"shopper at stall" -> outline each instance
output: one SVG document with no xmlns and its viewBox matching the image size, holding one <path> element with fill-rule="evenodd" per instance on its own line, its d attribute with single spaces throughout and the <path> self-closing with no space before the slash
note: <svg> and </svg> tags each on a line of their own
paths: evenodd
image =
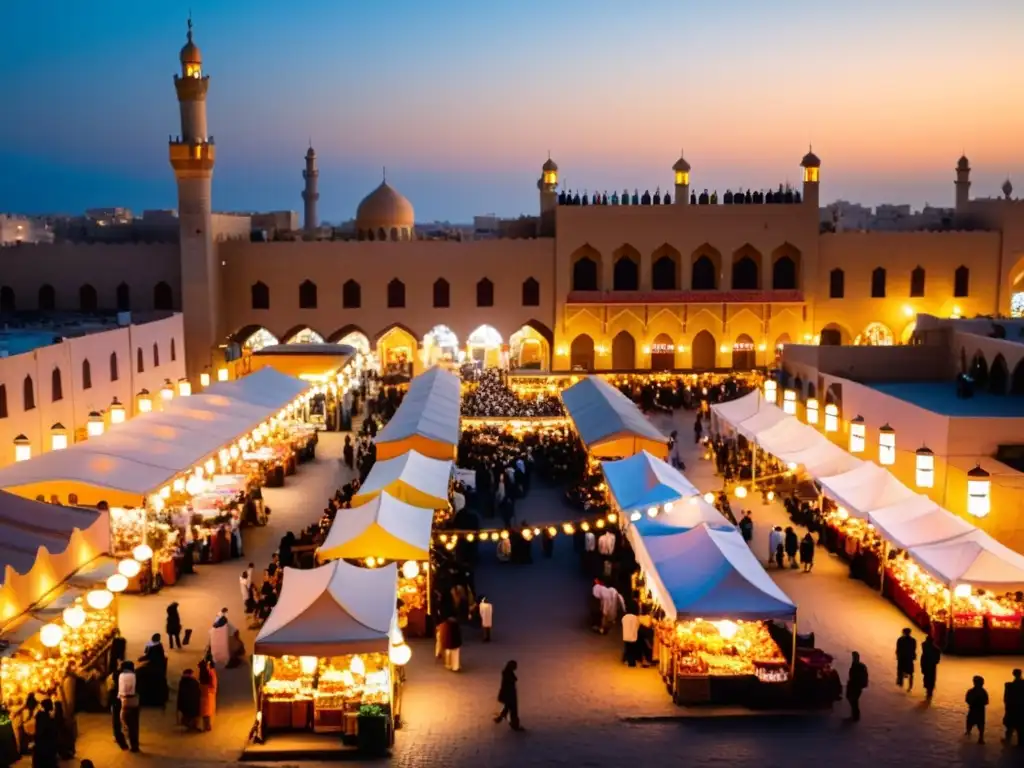
<svg viewBox="0 0 1024 768">
<path fill-rule="evenodd" d="M 851 665 L 848 675 L 846 690 L 846 697 L 851 709 L 850 720 L 857 723 L 860 719 L 860 699 L 864 690 L 869 686 L 868 668 L 860 660 L 860 652 L 853 651 Z"/>
<path fill-rule="evenodd" d="M 177 709 L 179 724 L 191 731 L 199 730 L 197 721 L 200 715 L 200 704 L 201 692 L 200 685 L 191 668 L 186 668 L 183 672 L 178 686 Z"/>
<path fill-rule="evenodd" d="M 896 643 L 895 655 L 897 662 L 897 672 L 896 683 L 898 687 L 902 687 L 904 678 L 908 678 L 907 691 L 911 691 L 913 687 L 914 669 L 917 658 L 917 641 L 913 638 L 911 628 L 904 628 Z"/>
<path fill-rule="evenodd" d="M 182 646 L 180 635 L 182 629 L 182 625 L 179 613 L 179 603 L 173 602 L 167 606 L 165 628 L 168 639 L 168 643 L 170 650 L 176 647 L 180 650 Z"/>
<path fill-rule="evenodd" d="M 927 699 L 932 699 L 936 683 L 937 667 L 941 659 L 941 653 L 939 648 L 929 634 L 922 643 L 921 648 L 920 666 L 922 677 L 922 683 L 925 690 Z"/>
<path fill-rule="evenodd" d="M 139 752 L 140 702 L 137 687 L 137 681 L 134 664 L 130 661 L 123 661 L 121 667 L 121 671 L 118 680 L 118 697 L 120 705 L 119 711 L 121 724 L 127 733 L 128 748 L 133 752 Z M 118 741 L 124 750 L 124 735 Z"/>
<path fill-rule="evenodd" d="M 812 536 L 808 531 L 800 542 L 799 549 L 799 554 L 800 562 L 805 573 L 810 573 L 813 567 L 815 551 L 815 543 Z"/>
<path fill-rule="evenodd" d="M 769 547 L 768 565 L 770 566 L 774 560 L 779 568 L 783 568 L 784 537 L 781 526 L 774 527 L 769 536 Z"/>
<path fill-rule="evenodd" d="M 73 710 L 65 708 L 64 704 L 59 700 L 55 702 L 53 716 L 56 740 L 57 753 L 61 760 L 71 760 L 75 755 L 78 732 L 76 718 Z"/>
<path fill-rule="evenodd" d="M 216 703 L 218 687 L 218 678 L 212 661 L 203 660 L 198 663 L 198 680 L 200 689 L 199 714 L 202 719 L 202 731 L 208 731 L 212 730 L 213 719 L 216 711 Z"/>
<path fill-rule="evenodd" d="M 619 611 L 625 612 L 625 602 L 622 596 L 613 586 L 605 585 L 603 593 L 601 595 L 601 608 L 602 614 L 601 633 L 604 634 L 617 623 Z"/>
<path fill-rule="evenodd" d="M 497 724 L 508 718 L 511 728 L 516 731 L 526 730 L 520 724 L 518 712 L 517 678 L 515 673 L 517 669 L 517 664 L 516 660 L 510 660 L 502 671 L 501 683 L 498 694 L 497 699 L 502 706 L 500 713 L 494 718 L 494 722 Z"/>
<path fill-rule="evenodd" d="M 973 676 L 973 687 L 968 690 L 964 699 L 968 707 L 965 736 L 971 736 L 973 729 L 977 727 L 979 735 L 977 744 L 984 744 L 984 737 L 986 717 L 986 709 L 989 703 L 989 697 L 987 692 L 984 688 L 984 678 L 980 676 Z"/>
<path fill-rule="evenodd" d="M 1021 669 L 1014 669 L 1012 673 L 1014 679 L 1004 685 L 1004 715 L 1003 722 L 1005 729 L 1004 743 L 1008 745 L 1012 744 L 1014 733 L 1016 733 L 1018 747 L 1024 747 L 1024 681 Z"/>
<path fill-rule="evenodd" d="M 621 620 L 623 647 L 622 662 L 627 664 L 630 667 L 636 667 L 639 654 L 638 651 L 638 640 L 639 620 L 636 614 L 631 610 L 627 609 Z"/>
<path fill-rule="evenodd" d="M 53 718 L 53 702 L 49 699 L 44 699 L 41 704 L 35 716 L 35 737 L 32 760 L 32 768 L 58 768 L 57 740 L 56 728 Z"/>
</svg>

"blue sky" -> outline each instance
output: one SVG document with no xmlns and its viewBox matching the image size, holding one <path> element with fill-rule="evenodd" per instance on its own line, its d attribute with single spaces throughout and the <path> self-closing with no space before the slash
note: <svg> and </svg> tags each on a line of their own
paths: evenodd
<svg viewBox="0 0 1024 768">
<path fill-rule="evenodd" d="M 321 0 L 205 0 L 148 2 L 44 0 L 8 0 L 0 62 L 5 73 L 5 113 L 0 122 L 0 211 L 76 212 L 88 207 L 126 205 L 134 209 L 175 207 L 175 188 L 166 157 L 166 136 L 180 131 L 172 81 L 190 7 L 210 86 L 208 119 L 219 150 L 213 190 L 217 210 L 301 209 L 302 159 L 310 136 L 320 157 L 321 217 L 334 221 L 346 219 L 388 166 L 388 179 L 414 202 L 418 219 L 469 220 L 474 213 L 515 215 L 537 211 L 536 179 L 550 149 L 569 187 L 584 189 L 654 188 L 671 184 L 670 166 L 684 147 L 698 188 L 765 187 L 799 179 L 798 161 L 811 141 L 823 161 L 823 199 L 951 205 L 954 161 L 966 149 L 974 167 L 975 194 L 993 195 L 1008 174 L 1024 189 L 1024 70 L 1019 59 L 1024 4 L 1016 0 L 977 0 L 969 4 L 906 0 L 834 4 L 801 0 L 707 2 L 655 0 L 634 4 L 604 0 L 522 0 L 492 5 L 459 1 L 362 3 Z"/>
</svg>

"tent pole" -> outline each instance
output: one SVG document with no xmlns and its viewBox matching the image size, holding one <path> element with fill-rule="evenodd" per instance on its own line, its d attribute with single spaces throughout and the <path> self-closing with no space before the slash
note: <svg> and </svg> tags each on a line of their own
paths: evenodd
<svg viewBox="0 0 1024 768">
<path fill-rule="evenodd" d="M 752 451 L 752 463 L 751 488 L 751 492 L 754 492 L 756 488 L 756 472 L 757 450 L 757 446 L 756 442 L 751 441 Z"/>
<path fill-rule="evenodd" d="M 795 676 L 795 668 L 797 649 L 798 626 L 796 613 L 794 613 L 793 622 L 793 632 L 790 667 L 790 680 L 792 681 Z"/>
<path fill-rule="evenodd" d="M 886 539 L 883 543 L 882 556 L 880 567 L 880 593 L 884 592 L 885 571 L 886 562 L 887 564 L 890 545 Z"/>
</svg>

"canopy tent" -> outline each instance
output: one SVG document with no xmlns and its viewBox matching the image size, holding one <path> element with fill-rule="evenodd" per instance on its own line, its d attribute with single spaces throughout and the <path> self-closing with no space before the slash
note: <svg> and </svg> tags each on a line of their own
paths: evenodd
<svg viewBox="0 0 1024 768">
<path fill-rule="evenodd" d="M 320 560 L 345 558 L 360 559 L 371 556 L 392 560 L 413 560 L 424 561 L 429 559 L 433 518 L 433 510 L 408 504 L 383 491 L 371 501 L 361 506 L 339 510 L 318 553 Z"/>
<path fill-rule="evenodd" d="M 567 413 L 587 450 L 592 456 L 607 458 L 630 456 L 645 450 L 660 458 L 665 458 L 668 454 L 667 438 L 640 412 L 636 405 L 611 384 L 596 376 L 588 376 L 562 392 L 561 397 Z"/>
<path fill-rule="evenodd" d="M 339 559 L 328 564 L 311 569 L 284 568 L 280 598 L 255 639 L 254 653 L 278 657 L 286 655 L 326 657 L 373 652 L 387 653 L 397 597 L 397 566 L 393 563 L 385 567 L 373 569 L 356 567 Z"/>
<path fill-rule="evenodd" d="M 32 501 L 12 494 L 0 492 L 0 564 L 3 580 L 0 590 L 0 624 L 19 616 L 79 570 L 110 550 L 110 530 L 108 513 Z"/>
<path fill-rule="evenodd" d="M 281 373 L 315 381 L 327 381 L 347 365 L 356 353 L 355 348 L 349 345 L 312 342 L 314 343 L 288 343 L 269 346 L 254 351 L 250 359 L 251 370 L 257 371 L 270 366 Z"/>
<path fill-rule="evenodd" d="M 786 417 L 758 435 L 757 442 L 763 449 L 776 456 L 781 456 L 813 449 L 830 442 L 814 428 L 799 422 L 795 417 Z"/>
<path fill-rule="evenodd" d="M 734 400 L 711 405 L 712 414 L 718 419 L 734 429 L 737 425 L 753 416 L 763 407 L 767 404 L 758 388 Z"/>
<path fill-rule="evenodd" d="M 945 541 L 913 547 L 909 549 L 911 556 L 934 577 L 951 587 L 962 584 L 999 591 L 1024 589 L 1024 556 L 1003 545 L 981 530 L 975 529 L 964 535 Z"/>
<path fill-rule="evenodd" d="M 638 561 L 646 571 L 650 588 L 669 618 L 700 617 L 711 619 L 731 619 L 750 620 L 794 617 L 797 607 L 774 582 L 751 551 L 739 532 L 713 530 L 705 523 L 687 532 L 664 536 L 640 537 L 641 547 L 636 553 Z"/>
<path fill-rule="evenodd" d="M 871 511 L 868 515 L 868 519 L 882 535 L 899 549 L 908 549 L 918 546 L 942 542 L 970 533 L 975 527 L 963 519 L 940 507 L 925 495 L 917 495 L 912 498 L 893 505 Z"/>
<path fill-rule="evenodd" d="M 630 522 L 626 530 L 626 537 L 635 553 L 643 548 L 642 537 L 674 536 L 706 524 L 711 530 L 724 531 L 737 530 L 715 507 L 709 504 L 700 496 L 693 496 L 672 505 L 672 509 L 660 513 L 654 517 L 644 515 L 634 522 Z"/>
<path fill-rule="evenodd" d="M 818 478 L 824 493 L 846 509 L 849 513 L 859 517 L 867 517 L 872 510 L 890 506 L 913 499 L 918 495 L 902 484 L 888 471 L 871 462 L 861 462 L 860 466 L 850 471 L 835 476 Z"/>
<path fill-rule="evenodd" d="M 698 489 L 678 470 L 644 449 L 628 458 L 615 461 L 602 461 L 601 466 L 611 494 L 620 511 L 627 512 L 636 509 L 645 509 L 699 494 Z"/>
<path fill-rule="evenodd" d="M 862 464 L 862 460 L 856 458 L 840 447 L 824 439 L 820 444 L 802 451 L 795 451 L 779 457 L 781 460 L 802 466 L 809 475 L 816 478 L 840 474 L 854 469 Z"/>
<path fill-rule="evenodd" d="M 270 367 L 265 367 L 234 381 L 213 383 L 202 391 L 205 395 L 221 395 L 276 411 L 285 407 L 310 388 L 310 384 L 303 380 L 280 372 Z"/>
<path fill-rule="evenodd" d="M 394 415 L 375 438 L 378 459 L 389 459 L 412 450 L 434 459 L 454 459 L 459 437 L 461 394 L 461 382 L 457 376 L 440 367 L 435 366 L 411 381 L 408 392 Z"/>
<path fill-rule="evenodd" d="M 351 501 L 353 507 L 366 504 L 385 491 L 394 498 L 416 507 L 435 510 L 448 508 L 448 492 L 453 465 L 453 461 L 445 461 L 426 457 L 415 451 L 409 451 L 395 458 L 375 462 L 368 475 Z"/>
<path fill-rule="evenodd" d="M 758 441 L 761 434 L 769 431 L 781 422 L 793 418 L 786 414 L 780 409 L 774 406 L 769 405 L 764 407 L 751 417 L 739 423 L 736 427 L 738 432 L 748 439 Z"/>
</svg>

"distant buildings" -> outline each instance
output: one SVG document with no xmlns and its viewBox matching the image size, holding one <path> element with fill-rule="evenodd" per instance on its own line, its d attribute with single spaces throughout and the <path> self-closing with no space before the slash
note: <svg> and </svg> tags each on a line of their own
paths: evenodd
<svg viewBox="0 0 1024 768">
<path fill-rule="evenodd" d="M 952 228 L 955 216 L 955 209 L 926 205 L 922 211 L 913 211 L 910 205 L 902 204 L 883 204 L 874 208 L 841 200 L 820 208 L 820 220 L 823 230 L 831 232 L 854 231 L 871 231 L 904 232 L 948 229 Z"/>
<path fill-rule="evenodd" d="M 54 241 L 53 232 L 48 229 L 44 221 L 35 219 L 5 214 L 0 214 L 0 247 L 27 244 L 50 243 Z"/>
</svg>

